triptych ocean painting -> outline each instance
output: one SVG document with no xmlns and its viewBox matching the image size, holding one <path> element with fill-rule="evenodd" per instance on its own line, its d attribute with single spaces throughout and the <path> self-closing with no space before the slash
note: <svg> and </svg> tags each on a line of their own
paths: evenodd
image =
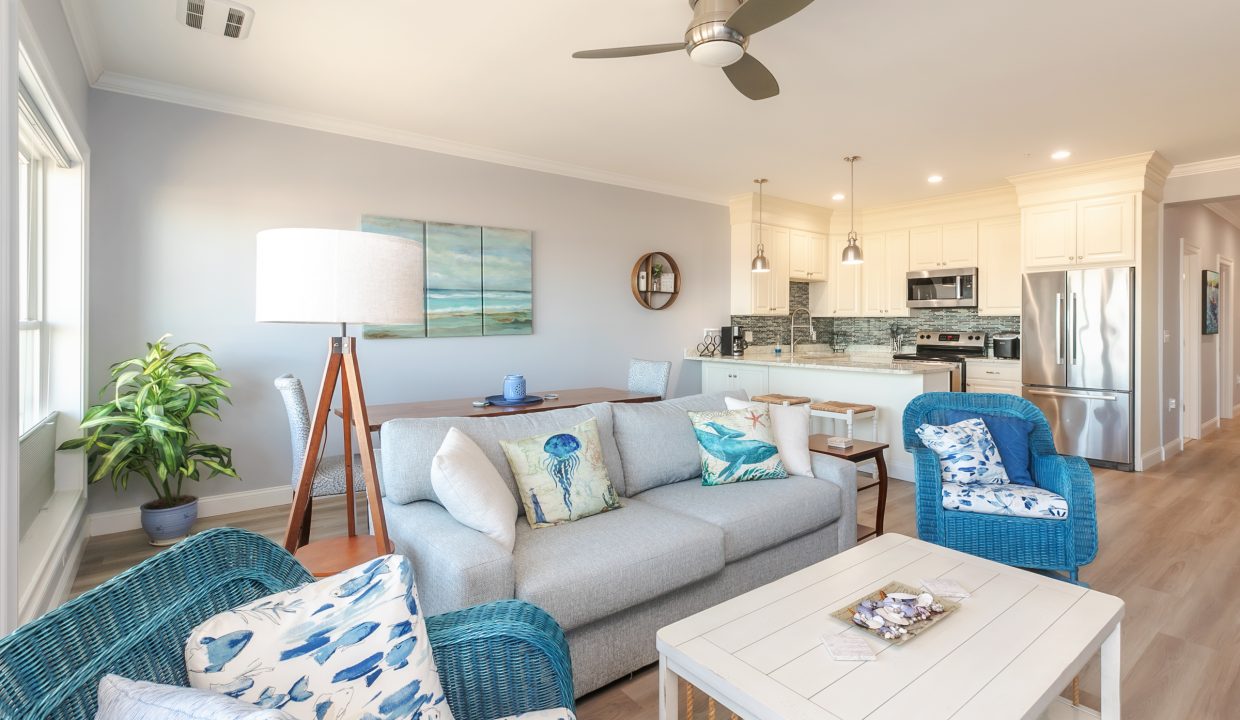
<svg viewBox="0 0 1240 720">
<path fill-rule="evenodd" d="M 421 325 L 367 325 L 363 336 L 370 338 L 457 337 L 488 335 L 523 335 L 532 333 L 532 236 L 529 231 L 448 224 L 375 216 L 363 216 L 361 230 L 399 236 L 421 244 L 425 254 L 426 288 L 426 322 Z"/>
</svg>

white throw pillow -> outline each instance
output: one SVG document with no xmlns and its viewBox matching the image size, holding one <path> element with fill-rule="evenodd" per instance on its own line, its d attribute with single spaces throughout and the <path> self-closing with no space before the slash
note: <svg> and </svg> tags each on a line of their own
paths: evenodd
<svg viewBox="0 0 1240 720">
<path fill-rule="evenodd" d="M 518 509 L 516 499 L 497 470 L 477 444 L 467 435 L 456 428 L 450 428 L 431 465 L 431 478 L 432 486 L 441 503 L 458 522 L 489 536 L 511 553 L 515 544 L 517 513 Z"/>
<path fill-rule="evenodd" d="M 322 580 L 277 593 L 214 616 L 194 629 L 186 642 L 185 661 L 191 686 L 222 693 L 267 709 L 278 709 L 298 720 L 340 720 L 370 717 L 398 720 L 452 720 L 422 617 L 409 561 L 402 556 L 388 555 Z"/>
<path fill-rule="evenodd" d="M 292 716 L 278 710 L 260 708 L 229 696 L 195 688 L 165 685 L 144 681 L 131 680 L 112 674 L 102 677 L 98 687 L 96 720 L 293 720 Z"/>
<path fill-rule="evenodd" d="M 777 404 L 770 404 L 769 408 L 772 424 L 772 435 L 785 469 L 791 475 L 813 477 L 811 458 L 809 447 L 810 425 L 810 413 L 808 404 L 786 406 Z M 744 409 L 755 407 L 763 408 L 768 406 L 763 403 L 754 403 L 730 397 L 724 397 L 728 410 Z"/>
<path fill-rule="evenodd" d="M 984 421 L 973 417 L 948 426 L 939 426 L 923 423 L 915 431 L 925 446 L 936 453 L 940 460 L 941 481 L 949 483 L 968 484 L 972 483 L 1005 484 L 1009 482 L 1000 453 Z"/>
</svg>

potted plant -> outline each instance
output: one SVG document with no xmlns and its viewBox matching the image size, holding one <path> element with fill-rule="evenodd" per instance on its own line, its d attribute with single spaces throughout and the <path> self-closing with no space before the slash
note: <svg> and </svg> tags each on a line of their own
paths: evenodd
<svg viewBox="0 0 1240 720">
<path fill-rule="evenodd" d="M 158 498 L 141 505 L 141 522 L 153 546 L 171 545 L 185 537 L 197 517 L 197 498 L 182 492 L 184 480 L 200 480 L 204 469 L 212 476 L 221 475 L 237 478 L 229 448 L 200 442 L 190 420 L 201 414 L 219 420 L 219 401 L 230 402 L 223 390 L 232 386 L 217 375 L 219 368 L 206 353 L 210 348 L 194 343 L 168 347 L 166 334 L 154 343 L 148 343 L 146 355 L 116 363 L 110 369 L 111 381 L 100 392 L 101 398 L 111 389 L 111 400 L 90 407 L 81 424 L 87 435 L 61 443 L 59 450 L 84 449 L 88 459 L 88 480 L 92 485 L 108 477 L 117 493 L 124 490 L 133 475 L 146 479 Z"/>
</svg>

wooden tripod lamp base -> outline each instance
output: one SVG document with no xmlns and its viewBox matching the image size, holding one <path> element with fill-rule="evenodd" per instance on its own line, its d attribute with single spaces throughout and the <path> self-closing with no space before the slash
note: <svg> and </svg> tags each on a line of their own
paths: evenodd
<svg viewBox="0 0 1240 720">
<path fill-rule="evenodd" d="M 311 430 L 287 527 L 284 545 L 315 577 L 326 577 L 392 552 L 387 530 L 356 351 L 356 338 L 349 336 L 331 337 L 328 359 L 312 422 Z M 346 477 L 347 536 L 300 544 L 309 536 L 311 494 L 338 381 L 341 389 Z M 362 464 L 373 535 L 358 535 L 355 520 L 352 440 L 355 435 Z"/>
</svg>

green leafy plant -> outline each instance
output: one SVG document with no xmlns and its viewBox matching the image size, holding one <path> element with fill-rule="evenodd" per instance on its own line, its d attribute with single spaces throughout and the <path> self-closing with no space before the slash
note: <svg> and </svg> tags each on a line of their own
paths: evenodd
<svg viewBox="0 0 1240 720">
<path fill-rule="evenodd" d="M 220 400 L 231 403 L 223 390 L 232 386 L 218 375 L 219 368 L 206 352 L 210 349 L 196 342 L 169 347 L 166 334 L 154 343 L 148 343 L 146 355 L 114 364 L 110 369 L 111 381 L 99 392 L 102 399 L 112 388 L 112 400 L 91 407 L 80 425 L 87 435 L 61 443 L 59 450 L 83 449 L 88 456 L 90 484 L 109 478 L 117 493 L 127 488 L 128 479 L 135 474 L 145 479 L 159 496 L 151 508 L 175 507 L 193 500 L 181 494 L 184 480 L 200 481 L 204 468 L 211 476 L 222 475 L 240 479 L 232 465 L 231 449 L 201 442 L 191 424 L 193 416 L 204 415 L 219 420 Z"/>
</svg>

